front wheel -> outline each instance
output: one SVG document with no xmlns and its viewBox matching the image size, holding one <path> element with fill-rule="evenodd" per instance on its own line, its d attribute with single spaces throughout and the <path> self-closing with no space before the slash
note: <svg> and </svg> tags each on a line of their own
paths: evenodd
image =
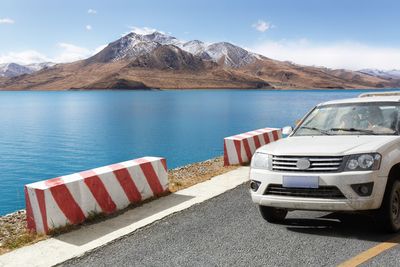
<svg viewBox="0 0 400 267">
<path fill-rule="evenodd" d="M 382 205 L 379 211 L 379 219 L 383 228 L 389 232 L 396 232 L 400 230 L 400 181 L 395 180 L 387 187 L 387 191 L 385 194 Z"/>
<path fill-rule="evenodd" d="M 283 222 L 288 212 L 286 209 L 281 209 L 272 207 L 262 206 L 260 204 L 259 209 L 261 215 L 265 220 L 271 223 L 276 223 Z"/>
</svg>

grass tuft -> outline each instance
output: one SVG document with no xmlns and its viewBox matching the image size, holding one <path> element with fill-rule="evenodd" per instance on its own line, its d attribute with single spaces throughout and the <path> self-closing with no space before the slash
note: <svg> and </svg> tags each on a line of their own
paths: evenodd
<svg viewBox="0 0 400 267">
<path fill-rule="evenodd" d="M 32 232 L 25 230 L 24 232 L 14 236 L 8 237 L 10 238 L 5 239 L 1 247 L 0 248 L 4 250 L 4 252 L 11 250 L 37 242 L 46 238 L 46 235 L 43 235 Z M 0 250 L 0 254 L 2 251 Z"/>
</svg>

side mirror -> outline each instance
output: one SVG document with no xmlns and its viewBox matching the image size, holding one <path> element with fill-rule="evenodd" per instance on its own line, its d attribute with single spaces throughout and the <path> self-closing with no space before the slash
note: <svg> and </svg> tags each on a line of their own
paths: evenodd
<svg viewBox="0 0 400 267">
<path fill-rule="evenodd" d="M 293 129 L 291 126 L 286 126 L 282 128 L 282 134 L 285 135 L 290 135 L 292 133 Z"/>
</svg>

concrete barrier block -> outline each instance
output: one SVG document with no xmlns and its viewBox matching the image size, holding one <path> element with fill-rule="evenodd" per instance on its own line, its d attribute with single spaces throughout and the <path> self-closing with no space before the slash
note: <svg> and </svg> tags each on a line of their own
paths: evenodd
<svg viewBox="0 0 400 267">
<path fill-rule="evenodd" d="M 264 145 L 282 138 L 282 134 L 280 129 L 276 128 L 265 128 L 256 130 L 225 138 L 224 141 L 224 166 L 243 164 L 250 162 L 252 155 L 255 153 L 256 149 Z"/>
<path fill-rule="evenodd" d="M 163 195 L 168 191 L 168 180 L 166 159 L 157 157 L 145 157 L 128 161 L 43 181 L 33 183 L 25 186 L 25 192 L 28 229 L 40 233 L 47 233 L 52 229 L 70 224 L 78 224 L 83 222 L 91 215 L 99 213 L 110 214 L 121 209 L 125 208 L 132 203 L 139 203 L 146 199 Z"/>
</svg>

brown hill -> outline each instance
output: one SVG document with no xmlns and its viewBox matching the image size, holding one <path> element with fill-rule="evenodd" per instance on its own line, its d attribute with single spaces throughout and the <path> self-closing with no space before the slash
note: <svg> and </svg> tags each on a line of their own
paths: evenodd
<svg viewBox="0 0 400 267">
<path fill-rule="evenodd" d="M 262 59 L 257 61 L 242 68 L 244 72 L 250 75 L 253 75 L 267 81 L 276 88 L 350 88 L 373 88 L 392 87 L 394 84 L 390 81 L 352 71 L 344 70 L 333 70 L 325 68 L 298 65 L 288 62 L 278 61 L 262 57 Z"/>
<path fill-rule="evenodd" d="M 207 67 L 201 70 L 194 71 L 190 70 L 156 69 L 140 66 L 136 66 L 130 62 L 125 61 L 121 61 L 110 63 L 94 63 L 88 64 L 83 61 L 67 64 L 60 64 L 53 68 L 48 70 L 42 71 L 29 75 L 20 76 L 5 80 L 0 86 L 0 88 L 8 90 L 57 90 L 80 89 L 141 89 L 158 88 L 162 89 L 213 88 L 271 88 L 271 86 L 265 81 L 256 77 L 251 76 L 236 70 L 224 69 L 218 66 L 212 67 Z"/>
</svg>

